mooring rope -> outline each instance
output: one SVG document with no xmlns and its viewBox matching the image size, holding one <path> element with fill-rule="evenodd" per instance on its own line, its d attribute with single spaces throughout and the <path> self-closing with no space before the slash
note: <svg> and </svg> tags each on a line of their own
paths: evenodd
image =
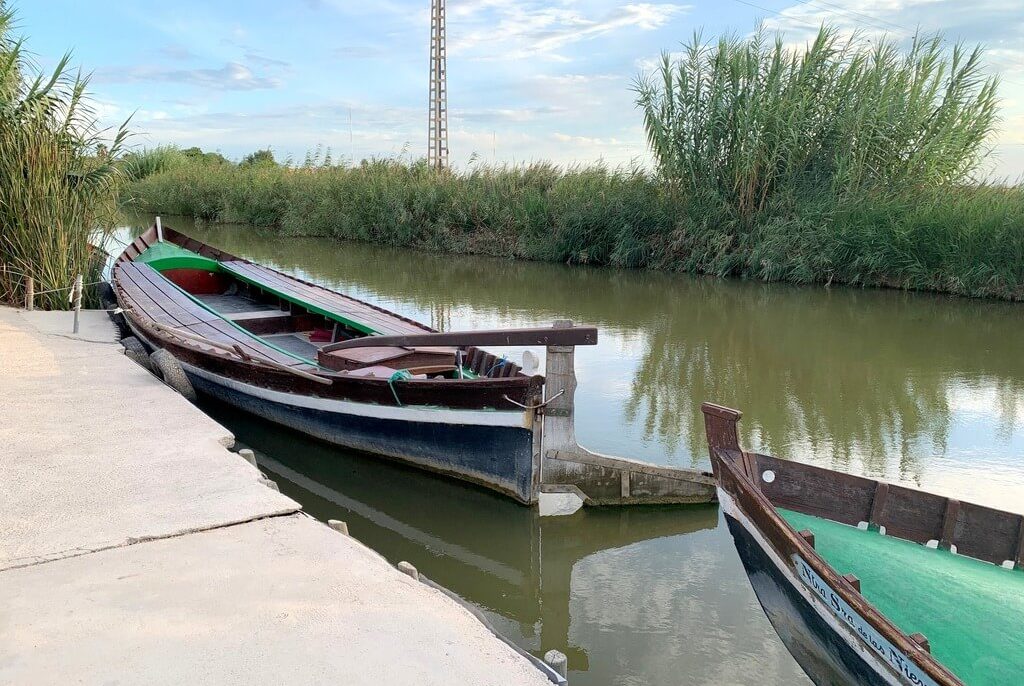
<svg viewBox="0 0 1024 686">
<path fill-rule="evenodd" d="M 406 369 L 400 369 L 393 373 L 388 380 L 388 384 L 398 406 L 404 406 L 400 400 L 394 387 L 394 382 L 400 380 L 409 380 L 413 378 L 411 373 Z"/>
</svg>

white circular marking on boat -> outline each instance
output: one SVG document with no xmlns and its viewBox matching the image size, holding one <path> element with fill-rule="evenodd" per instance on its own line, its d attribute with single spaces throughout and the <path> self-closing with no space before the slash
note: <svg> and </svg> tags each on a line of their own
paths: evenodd
<svg viewBox="0 0 1024 686">
<path fill-rule="evenodd" d="M 773 470 L 767 470 L 762 473 L 762 478 L 765 483 L 773 483 L 776 476 Z"/>
</svg>

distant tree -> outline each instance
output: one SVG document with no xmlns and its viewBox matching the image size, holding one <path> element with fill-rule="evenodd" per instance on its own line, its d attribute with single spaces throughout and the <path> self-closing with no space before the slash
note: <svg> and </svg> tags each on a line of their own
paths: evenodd
<svg viewBox="0 0 1024 686">
<path fill-rule="evenodd" d="M 239 164 L 239 166 L 276 166 L 277 164 L 272 152 L 269 148 L 256 151 L 245 156 Z"/>
<path fill-rule="evenodd" d="M 219 153 L 215 152 L 205 152 L 198 147 L 191 147 L 181 151 L 182 155 L 188 158 L 212 165 L 231 164 L 230 160 Z"/>
</svg>

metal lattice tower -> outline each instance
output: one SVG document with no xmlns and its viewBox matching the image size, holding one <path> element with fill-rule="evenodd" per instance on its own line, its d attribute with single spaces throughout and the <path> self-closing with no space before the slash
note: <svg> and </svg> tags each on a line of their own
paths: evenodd
<svg viewBox="0 0 1024 686">
<path fill-rule="evenodd" d="M 432 0 L 430 54 L 430 82 L 428 128 L 428 164 L 435 169 L 445 168 L 448 163 L 447 91 L 446 80 L 445 4 L 445 0 Z"/>
</svg>

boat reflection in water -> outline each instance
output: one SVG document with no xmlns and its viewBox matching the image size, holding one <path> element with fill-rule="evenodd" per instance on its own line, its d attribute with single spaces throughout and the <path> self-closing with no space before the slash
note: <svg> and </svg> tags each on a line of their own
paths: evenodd
<svg viewBox="0 0 1024 686">
<path fill-rule="evenodd" d="M 714 506 L 618 508 L 588 508 L 570 517 L 539 517 L 535 508 L 524 508 L 496 494 L 398 465 L 373 460 L 326 445 L 257 420 L 230 407 L 206 401 L 202 407 L 236 433 L 239 443 L 255 449 L 261 469 L 315 518 L 346 520 L 351 534 L 395 563 L 407 559 L 423 574 L 481 609 L 496 630 L 536 656 L 554 648 L 567 654 L 571 684 L 710 684 L 807 683 L 759 611 Z M 753 674 L 752 664 L 768 676 Z"/>
</svg>

